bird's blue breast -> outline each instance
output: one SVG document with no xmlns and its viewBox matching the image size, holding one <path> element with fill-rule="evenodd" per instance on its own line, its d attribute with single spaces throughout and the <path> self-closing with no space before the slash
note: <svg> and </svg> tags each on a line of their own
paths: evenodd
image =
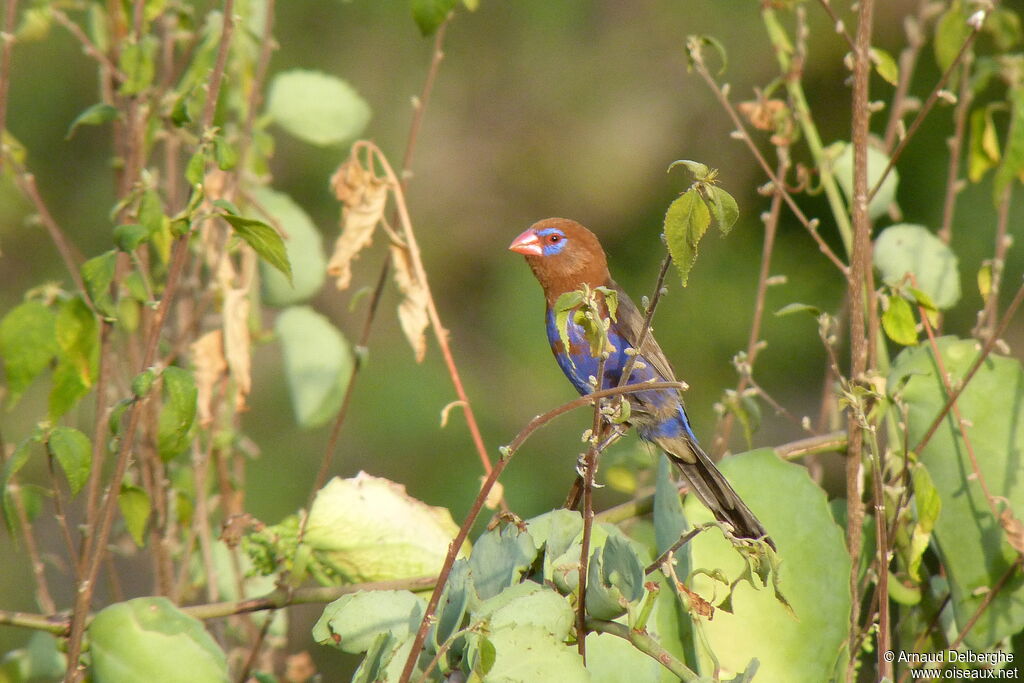
<svg viewBox="0 0 1024 683">
<path fill-rule="evenodd" d="M 634 418 L 630 420 L 635 424 L 641 437 L 647 440 L 672 438 L 685 435 L 695 440 L 679 395 L 675 390 L 650 390 L 631 394 L 631 402 L 634 406 Z M 559 333 L 554 310 L 548 309 L 546 317 L 546 330 L 550 345 L 560 368 L 580 394 L 588 394 L 595 390 L 589 379 L 598 375 L 600 360 L 592 355 L 583 327 L 568 317 L 567 328 L 569 344 L 567 349 Z M 604 376 L 599 388 L 609 388 L 618 386 L 625 366 L 630 356 L 625 352 L 630 345 L 612 323 L 608 333 L 609 341 L 614 348 L 605 362 Z M 667 381 L 641 355 L 630 373 L 628 385 L 654 381 Z"/>
</svg>

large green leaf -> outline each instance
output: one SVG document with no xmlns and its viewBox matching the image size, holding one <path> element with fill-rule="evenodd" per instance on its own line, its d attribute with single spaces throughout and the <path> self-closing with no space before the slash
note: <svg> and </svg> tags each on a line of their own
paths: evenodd
<svg viewBox="0 0 1024 683">
<path fill-rule="evenodd" d="M 425 610 L 425 602 L 409 591 L 368 591 L 346 595 L 327 605 L 312 631 L 313 638 L 319 643 L 336 647 L 346 652 L 355 654 L 367 652 L 380 632 L 387 632 L 396 637 L 399 642 L 416 633 Z"/>
<path fill-rule="evenodd" d="M 561 683 L 571 683 L 589 681 L 589 676 L 574 646 L 568 646 L 551 636 L 547 628 L 526 624 L 528 625 L 503 627 L 487 634 L 487 639 L 493 647 L 496 657 L 483 678 L 486 682 L 507 683 L 523 681 L 557 681 Z"/>
<path fill-rule="evenodd" d="M 184 683 L 228 681 L 226 657 L 200 621 L 182 612 L 164 597 L 143 597 L 111 605 L 98 613 L 88 629 L 92 662 L 90 673 L 96 683 Z"/>
<path fill-rule="evenodd" d="M 278 316 L 275 329 L 281 341 L 284 357 L 285 373 L 297 422 L 304 427 L 321 426 L 333 418 L 339 408 L 352 371 L 353 358 L 347 341 L 338 330 L 323 316 L 308 307 L 289 307 Z"/>
<path fill-rule="evenodd" d="M 664 232 L 668 249 L 679 272 L 683 286 L 687 284 L 688 277 L 697 257 L 697 245 L 711 223 L 711 215 L 707 206 L 695 188 L 691 188 L 673 202 L 667 210 L 664 221 Z"/>
<path fill-rule="evenodd" d="M 85 434 L 76 429 L 64 426 L 57 426 L 49 435 L 47 439 L 47 446 L 49 451 L 57 460 L 66 475 L 72 495 L 76 495 L 88 480 L 91 468 L 92 449 L 90 440 Z"/>
<path fill-rule="evenodd" d="M 326 264 L 322 236 L 304 210 L 286 194 L 267 188 L 258 188 L 251 193 L 261 209 L 270 214 L 278 224 L 286 236 L 284 244 L 293 275 L 291 283 L 284 274 L 264 261 L 259 262 L 263 296 L 266 303 L 273 306 L 283 306 L 295 304 L 310 298 L 321 288 L 326 277 Z"/>
<path fill-rule="evenodd" d="M 717 609 L 713 619 L 698 625 L 720 664 L 723 679 L 746 670 L 754 657 L 760 661 L 759 680 L 818 683 L 829 680 L 847 638 L 851 600 L 849 592 L 850 563 L 842 531 L 832 519 L 824 492 L 812 481 L 805 468 L 781 460 L 772 450 L 762 449 L 727 458 L 720 466 L 742 498 L 759 517 L 778 546 L 780 588 L 792 606 L 794 617 L 775 597 L 770 585 L 757 591 L 747 582 L 740 582 L 732 592 L 732 613 Z M 716 529 L 699 534 L 690 544 L 694 568 L 721 571 L 732 581 L 747 567 L 743 559 Z M 693 588 L 706 599 L 716 604 L 723 597 L 724 585 L 698 573 L 693 580 Z M 686 515 L 695 525 L 712 520 L 711 513 L 692 496 L 686 497 Z M 701 670 L 708 676 L 713 670 L 704 645 L 699 643 Z"/>
<path fill-rule="evenodd" d="M 7 387 L 11 403 L 15 402 L 36 377 L 46 369 L 58 351 L 56 340 L 56 315 L 47 307 L 39 301 L 27 301 L 10 310 L 0 322 L 0 356 L 3 360 L 7 379 Z"/>
<path fill-rule="evenodd" d="M 336 77 L 319 72 L 295 69 L 277 74 L 271 83 L 267 109 L 272 119 L 293 135 L 309 143 L 320 146 L 344 145 L 351 142 L 361 135 L 371 117 L 370 107 L 349 83 Z"/>
<path fill-rule="evenodd" d="M 899 286 L 910 272 L 914 277 L 915 286 L 929 296 L 938 309 L 949 309 L 959 300 L 961 292 L 957 257 L 949 247 L 924 226 L 911 224 L 897 224 L 887 228 L 876 238 L 873 253 L 874 265 L 880 272 L 884 281 L 893 286 Z"/>
<path fill-rule="evenodd" d="M 160 457 L 166 461 L 182 453 L 190 444 L 190 431 L 194 423 L 197 410 L 197 389 L 194 377 L 190 371 L 171 365 L 165 369 L 162 375 L 164 394 L 164 401 L 159 417 L 157 441 Z"/>
<path fill-rule="evenodd" d="M 962 629 L 978 608 L 991 588 L 1017 558 L 993 515 L 976 478 L 960 431 L 951 412 L 919 456 L 931 477 L 942 505 L 934 527 L 934 539 L 949 579 L 957 625 Z M 958 399 L 959 410 L 970 426 L 967 433 L 989 492 L 1006 499 L 1018 519 L 1024 518 L 1024 481 L 1021 477 L 1020 453 L 1024 452 L 1024 375 L 1018 360 L 994 355 L 986 360 Z M 911 447 L 919 441 L 947 401 L 930 346 L 904 350 L 895 360 L 890 376 L 891 387 L 908 376 L 902 395 L 908 406 L 907 422 Z M 971 649 L 983 649 L 1024 628 L 1024 579 L 1018 571 L 992 600 L 968 634 L 965 642 Z M 937 341 L 950 382 L 957 384 L 980 352 L 976 341 L 944 337 Z"/>
<path fill-rule="evenodd" d="M 395 579 L 435 574 L 439 572 L 450 543 L 459 530 L 447 509 L 428 505 L 408 495 L 404 487 L 385 479 L 361 473 L 350 479 L 333 478 L 317 495 L 312 506 L 303 545 L 314 553 L 314 560 L 324 563 L 338 578 L 353 582 Z"/>
</svg>

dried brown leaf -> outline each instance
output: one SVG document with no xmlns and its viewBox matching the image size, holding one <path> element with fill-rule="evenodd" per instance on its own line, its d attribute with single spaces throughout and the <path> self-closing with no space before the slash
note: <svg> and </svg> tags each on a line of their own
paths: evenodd
<svg viewBox="0 0 1024 683">
<path fill-rule="evenodd" d="M 687 588 L 681 581 L 677 581 L 676 584 L 680 591 L 686 594 L 690 602 L 691 611 L 695 614 L 702 617 L 706 617 L 709 621 L 713 619 L 715 609 L 713 605 L 702 597 L 697 593 Z"/>
<path fill-rule="evenodd" d="M 401 327 L 414 351 L 417 362 L 421 362 L 425 356 L 426 348 L 425 330 L 429 324 L 428 307 L 429 296 L 425 285 L 419 281 L 413 269 L 408 249 L 392 245 L 391 249 L 395 283 L 403 296 L 398 308 L 398 314 Z"/>
<path fill-rule="evenodd" d="M 1006 505 L 1000 513 L 999 518 L 999 522 L 1006 534 L 1007 540 L 1011 546 L 1020 554 L 1024 555 L 1024 524 L 1018 519 L 1014 515 L 1008 500 L 1002 499 Z"/>
<path fill-rule="evenodd" d="M 247 409 L 246 399 L 251 390 L 251 343 L 248 323 L 250 304 L 247 291 L 243 289 L 228 289 L 225 294 L 224 307 L 224 347 L 227 364 L 236 388 L 236 410 L 243 411 Z"/>
<path fill-rule="evenodd" d="M 363 167 L 354 156 L 341 165 L 331 180 L 331 185 L 337 197 L 343 204 L 340 234 L 327 267 L 328 274 L 336 279 L 338 289 L 345 289 L 351 284 L 351 263 L 363 249 L 371 244 L 374 231 L 383 216 L 389 187 L 385 181 Z"/>
<path fill-rule="evenodd" d="M 194 342 L 191 346 L 192 361 L 195 369 L 195 378 L 197 390 L 197 409 L 200 425 L 207 428 L 213 421 L 213 404 L 214 388 L 224 375 L 227 369 L 227 364 L 224 356 L 222 331 L 218 329 L 206 333 Z"/>
</svg>

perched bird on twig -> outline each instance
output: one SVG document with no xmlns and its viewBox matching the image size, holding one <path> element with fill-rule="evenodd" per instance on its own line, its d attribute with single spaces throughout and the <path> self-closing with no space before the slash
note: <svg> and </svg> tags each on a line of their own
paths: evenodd
<svg viewBox="0 0 1024 683">
<path fill-rule="evenodd" d="M 644 317 L 628 296 L 610 276 L 605 253 L 595 235 L 577 222 L 562 218 L 550 218 L 536 223 L 517 237 L 509 246 L 510 250 L 524 255 L 545 293 L 547 337 L 560 368 L 581 394 L 617 386 L 632 353 L 638 356 L 627 383 L 632 384 L 654 381 L 676 381 L 673 371 L 662 350 L 649 331 L 637 348 L 644 326 Z M 628 422 L 635 426 L 640 438 L 659 446 L 677 466 L 690 488 L 719 521 L 730 524 L 739 538 L 763 539 L 774 548 L 766 530 L 699 445 L 690 426 L 680 394 L 676 390 L 661 389 L 629 393 L 630 412 Z M 555 305 L 561 295 L 585 287 L 593 291 L 602 286 L 616 293 L 617 305 L 610 316 L 608 305 L 602 306 L 602 315 L 610 318 L 607 335 L 610 344 L 599 388 L 592 385 L 589 379 L 598 375 L 601 354 L 594 355 L 584 327 L 571 315 L 562 320 L 567 332 L 559 330 Z"/>
</svg>

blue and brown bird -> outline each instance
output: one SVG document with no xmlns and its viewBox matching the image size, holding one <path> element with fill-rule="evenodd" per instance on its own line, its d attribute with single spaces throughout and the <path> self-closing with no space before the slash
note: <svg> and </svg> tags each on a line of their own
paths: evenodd
<svg viewBox="0 0 1024 683">
<path fill-rule="evenodd" d="M 606 255 L 596 236 L 581 224 L 565 218 L 549 218 L 536 223 L 522 233 L 510 244 L 509 249 L 523 255 L 543 289 L 546 301 L 546 328 L 550 345 L 560 368 L 581 394 L 588 394 L 597 388 L 589 381 L 599 373 L 600 359 L 594 356 L 583 326 L 568 315 L 568 349 L 556 322 L 555 304 L 561 295 L 588 286 L 591 290 L 603 286 L 617 293 L 617 307 L 608 327 L 609 352 L 599 388 L 617 387 L 631 353 L 638 356 L 627 383 L 632 384 L 655 381 L 676 381 L 674 373 L 664 353 L 649 332 L 637 348 L 644 325 L 644 316 L 609 273 Z M 631 392 L 629 423 L 636 427 L 639 437 L 660 447 L 678 468 L 690 489 L 719 521 L 732 525 L 736 537 L 754 539 L 763 538 L 774 547 L 765 529 L 700 446 L 692 430 L 679 392 L 671 389 Z M 608 307 L 603 305 L 603 315 L 608 316 Z"/>
</svg>

